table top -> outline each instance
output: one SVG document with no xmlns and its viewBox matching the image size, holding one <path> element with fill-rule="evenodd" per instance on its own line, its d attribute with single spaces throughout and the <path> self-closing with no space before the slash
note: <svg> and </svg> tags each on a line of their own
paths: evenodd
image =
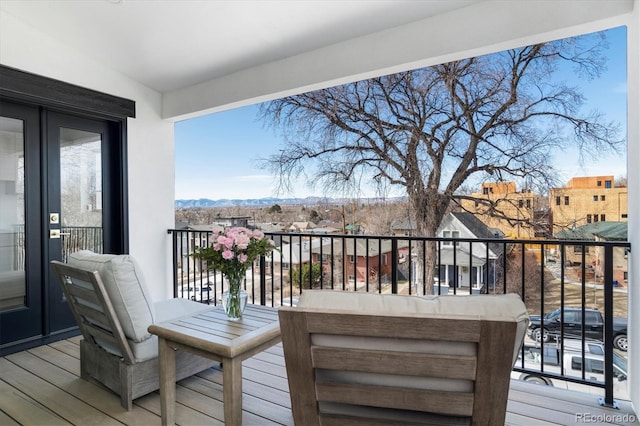
<svg viewBox="0 0 640 426">
<path fill-rule="evenodd" d="M 149 332 L 170 341 L 224 357 L 229 358 L 242 357 L 243 353 L 249 354 L 257 347 L 280 337 L 280 331 L 277 308 L 268 307 L 259 305 L 248 304 L 241 319 L 237 321 L 228 320 L 221 306 L 157 324 L 149 326 Z"/>
</svg>

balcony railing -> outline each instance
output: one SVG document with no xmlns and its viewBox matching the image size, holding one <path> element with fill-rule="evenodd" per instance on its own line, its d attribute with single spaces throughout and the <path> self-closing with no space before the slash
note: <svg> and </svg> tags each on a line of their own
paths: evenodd
<svg viewBox="0 0 640 426">
<path fill-rule="evenodd" d="M 604 389 L 603 404 L 614 405 L 614 380 L 624 380 L 613 362 L 627 355 L 617 350 L 614 358 L 614 316 L 627 317 L 627 253 L 630 248 L 629 242 L 442 238 L 395 236 L 327 235 L 297 233 L 268 233 L 280 249 L 271 256 L 262 258 L 247 272 L 245 286 L 250 302 L 270 306 L 293 305 L 303 290 L 311 288 L 415 295 L 436 294 L 451 295 L 517 293 L 523 298 L 530 315 L 543 315 L 561 308 L 559 333 L 547 342 L 528 341 L 514 369 L 524 376 L 543 377 L 545 381 L 557 380 Z M 209 245 L 210 232 L 198 231 L 168 230 L 173 237 L 174 275 L 174 295 L 216 305 L 227 286 L 222 275 L 213 270 L 208 270 L 203 262 L 191 256 L 196 247 Z M 589 328 L 585 322 L 586 310 L 598 307 L 604 319 L 603 335 L 596 339 L 602 349 L 600 358 L 605 380 L 593 380 L 589 364 Z M 565 340 L 574 336 L 579 356 L 578 376 L 565 374 Z M 569 323 L 564 317 L 564 308 L 579 308 L 582 320 L 576 326 L 578 331 L 567 331 Z M 539 368 L 531 369 L 524 360 L 532 351 L 539 355 Z M 432 292 L 428 292 L 427 279 L 429 266 L 425 259 L 433 259 Z M 550 367 L 545 364 L 554 352 L 559 365 Z"/>
<path fill-rule="evenodd" d="M 62 226 L 60 230 L 62 241 L 62 260 L 66 261 L 69 254 L 73 253 L 80 250 L 90 250 L 96 253 L 103 253 L 103 228 L 91 226 Z M 25 269 L 25 252 L 26 242 L 24 225 L 19 225 L 14 227 L 12 238 L 11 257 L 13 260 L 12 270 L 20 271 Z"/>
</svg>

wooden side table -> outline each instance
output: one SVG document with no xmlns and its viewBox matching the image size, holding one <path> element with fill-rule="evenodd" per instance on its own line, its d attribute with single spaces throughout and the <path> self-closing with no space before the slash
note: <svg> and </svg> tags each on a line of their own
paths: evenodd
<svg viewBox="0 0 640 426">
<path fill-rule="evenodd" d="M 222 362 L 223 382 L 224 420 L 226 425 L 242 425 L 242 361 L 281 341 L 277 309 L 258 305 L 248 304 L 240 321 L 229 321 L 221 307 L 150 326 L 147 331 L 158 336 L 161 412 L 163 425 L 173 425 L 175 416 L 176 373 L 175 354 L 174 350 L 184 350 L 211 359 Z"/>
</svg>

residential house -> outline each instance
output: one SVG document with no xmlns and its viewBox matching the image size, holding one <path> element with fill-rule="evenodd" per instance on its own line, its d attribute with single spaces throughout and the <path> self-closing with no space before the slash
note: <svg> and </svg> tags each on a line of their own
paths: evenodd
<svg viewBox="0 0 640 426">
<path fill-rule="evenodd" d="M 461 238 L 461 242 L 443 241 L 438 246 L 439 265 L 440 263 L 439 282 L 441 287 L 465 289 L 479 294 L 483 289 L 487 290 L 493 287 L 496 281 L 496 262 L 502 254 L 502 245 L 497 244 L 493 245 L 472 241 L 477 238 L 488 239 L 499 239 L 504 235 L 499 230 L 490 228 L 477 218 L 474 214 L 467 212 L 451 212 L 444 218 L 438 230 L 437 236 L 443 238 Z"/>
<path fill-rule="evenodd" d="M 416 231 L 417 227 L 413 219 L 399 219 L 393 221 L 390 226 L 392 235 L 397 236 L 416 236 Z"/>
<path fill-rule="evenodd" d="M 627 241 L 628 235 L 628 222 L 613 222 L 607 221 L 591 223 L 571 229 L 558 232 L 555 237 L 562 240 L 591 241 Z M 604 254 L 602 248 L 598 246 L 592 246 L 576 243 L 576 245 L 568 246 L 564 253 L 566 263 L 575 266 L 581 266 L 584 260 L 587 270 L 584 276 L 588 281 L 602 283 L 603 276 Z M 621 248 L 613 248 L 613 278 L 615 285 L 628 286 L 628 252 Z M 559 259 L 559 253 L 555 252 L 555 259 Z"/>
<path fill-rule="evenodd" d="M 347 277 L 348 282 L 354 282 L 361 285 L 369 281 L 377 281 L 380 276 L 383 281 L 392 273 L 393 248 L 399 256 L 407 251 L 408 241 L 399 241 L 394 245 L 391 240 L 379 240 L 375 242 L 371 242 L 365 239 L 354 238 L 344 239 L 334 239 L 325 237 L 321 246 L 312 248 L 314 262 L 322 262 L 324 274 L 330 274 L 332 270 L 336 270 L 332 262 L 342 263 L 342 274 Z M 341 277 L 334 277 L 341 280 Z M 344 252 L 346 256 L 342 257 Z"/>
<path fill-rule="evenodd" d="M 376 76 L 622 26 L 627 32 L 627 152 L 629 164 L 640 164 L 640 4 L 639 0 L 547 1 L 459 1 L 395 2 L 307 2 L 296 8 L 292 2 L 276 2 L 194 1 L 151 2 L 129 1 L 0 1 L 0 125 L 12 138 L 27 142 L 9 149 L 27 164 L 27 187 L 17 177 L 1 178 L 2 232 L 14 232 L 9 225 L 24 222 L 28 242 L 25 246 L 29 270 L 16 270 L 26 291 L 23 308 L 0 311 L 0 354 L 72 336 L 74 322 L 50 272 L 49 261 L 61 258 L 60 212 L 58 153 L 67 145 L 102 138 L 102 208 L 105 252 L 133 254 L 144 270 L 154 300 L 172 296 L 172 240 L 166 231 L 174 226 L 174 122 L 208 114 Z M 640 407 L 640 292 L 629 290 L 629 380 L 633 404 Z M 632 247 L 640 247 L 640 167 L 631 167 L 628 175 L 629 237 Z M 640 282 L 640 249 L 630 251 L 630 282 Z M 7 217 L 5 207 L 24 196 L 25 216 Z"/>
<path fill-rule="evenodd" d="M 299 222 L 294 222 L 289 226 L 288 231 L 291 232 L 302 233 L 309 232 L 309 230 L 316 228 L 316 224 L 312 222 L 308 221 L 303 221 Z"/>
<path fill-rule="evenodd" d="M 217 215 L 213 220 L 213 224 L 223 228 L 232 227 L 249 227 L 249 223 L 253 218 L 250 216 L 236 216 L 224 217 Z"/>
<path fill-rule="evenodd" d="M 284 270 L 288 270 L 292 268 L 299 268 L 303 265 L 308 264 L 311 260 L 311 248 L 320 246 L 321 242 L 321 238 L 306 239 L 294 238 L 287 241 L 283 241 L 278 250 L 273 252 L 272 255 L 273 265 L 274 271 Z"/>
<path fill-rule="evenodd" d="M 616 187 L 614 177 L 610 175 L 599 176 L 573 177 L 563 188 L 552 188 L 549 192 L 549 204 L 553 226 L 553 234 L 587 224 L 604 221 L 627 221 L 629 212 L 628 203 L 628 188 L 624 186 Z"/>
</svg>

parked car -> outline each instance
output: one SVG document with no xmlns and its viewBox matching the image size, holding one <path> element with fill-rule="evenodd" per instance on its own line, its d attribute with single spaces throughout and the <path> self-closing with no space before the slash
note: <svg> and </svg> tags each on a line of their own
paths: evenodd
<svg viewBox="0 0 640 426">
<path fill-rule="evenodd" d="M 544 372 L 558 374 L 576 378 L 582 377 L 582 365 L 583 361 L 581 346 L 578 341 L 576 345 L 565 344 L 564 351 L 550 345 L 544 347 L 544 356 L 541 356 L 541 347 L 524 346 L 524 367 L 534 371 L 526 372 L 513 372 L 511 377 L 517 379 L 533 383 L 595 394 L 601 393 L 603 389 L 587 385 L 543 376 L 534 370 L 541 370 L 541 365 L 544 365 Z M 584 371 L 586 379 L 600 382 L 604 382 L 604 350 L 601 343 L 588 342 L 584 348 Z M 616 398 L 629 399 L 629 395 L 627 387 L 627 360 L 614 352 L 613 368 L 614 382 L 614 394 Z M 522 355 L 521 354 L 515 364 L 516 368 L 522 366 Z M 563 370 L 560 362 L 561 356 L 563 361 Z"/>
<path fill-rule="evenodd" d="M 537 315 L 530 315 L 530 323 L 527 333 L 529 337 L 538 342 L 542 341 L 547 342 L 558 339 L 563 331 L 565 337 L 570 337 L 581 338 L 583 334 L 582 323 L 582 308 L 568 307 L 564 307 L 564 321 L 562 321 L 561 313 L 561 309 L 556 309 L 544 317 L 544 319 Z M 584 326 L 584 337 L 588 339 L 592 339 L 603 342 L 603 332 L 604 320 L 602 315 L 598 309 L 585 309 Z M 627 336 L 627 318 L 613 318 L 613 344 L 615 348 L 626 352 L 628 347 Z"/>
</svg>

